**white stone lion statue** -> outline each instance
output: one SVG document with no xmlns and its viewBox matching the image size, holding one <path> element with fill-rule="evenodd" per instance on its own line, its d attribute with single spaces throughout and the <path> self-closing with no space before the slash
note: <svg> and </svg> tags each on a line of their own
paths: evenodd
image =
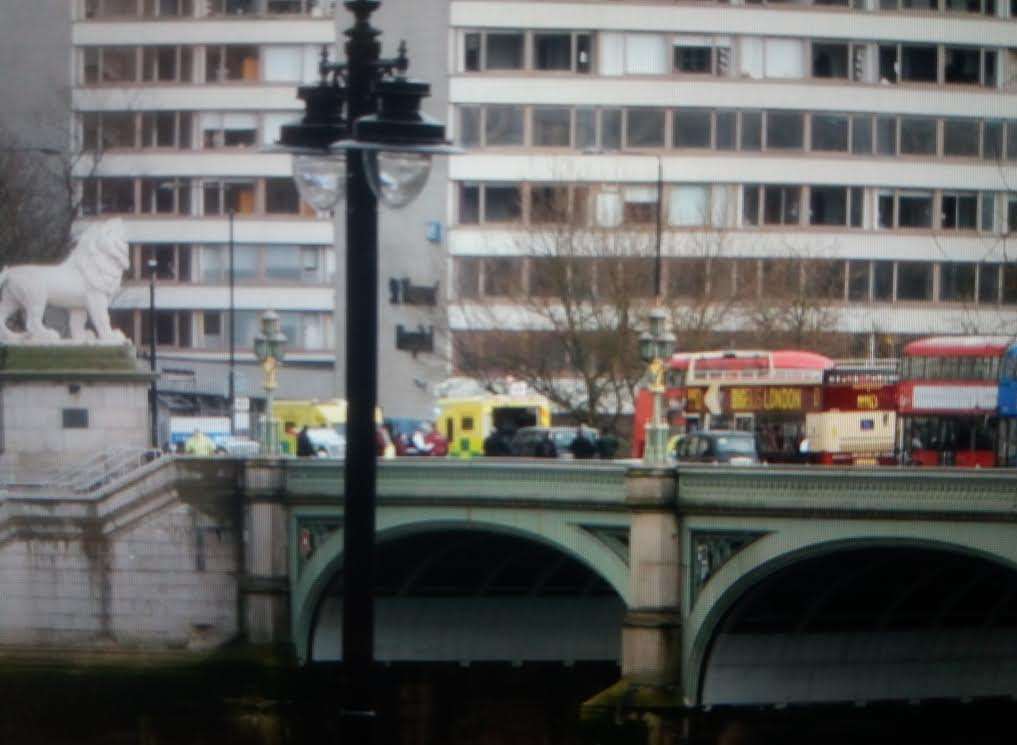
<svg viewBox="0 0 1017 745">
<path fill-rule="evenodd" d="M 58 332 L 43 325 L 43 315 L 47 305 L 69 310 L 70 339 L 75 342 L 86 342 L 97 338 L 101 342 L 122 342 L 126 339 L 121 331 L 112 329 L 109 316 L 109 302 L 119 290 L 124 272 L 129 267 L 129 247 L 123 222 L 117 218 L 89 226 L 80 236 L 69 257 L 59 265 L 25 265 L 10 267 L 0 272 L 0 341 L 51 342 L 61 339 Z M 7 325 L 8 319 L 19 310 L 25 310 L 25 332 L 14 332 Z M 90 321 L 96 333 L 86 331 L 86 319 Z"/>
</svg>

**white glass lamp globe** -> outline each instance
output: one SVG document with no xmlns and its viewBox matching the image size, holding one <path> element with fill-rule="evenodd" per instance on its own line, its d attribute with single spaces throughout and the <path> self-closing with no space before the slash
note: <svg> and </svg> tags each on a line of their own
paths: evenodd
<svg viewBox="0 0 1017 745">
<path fill-rule="evenodd" d="M 293 176 L 302 200 L 313 207 L 321 215 L 330 212 L 345 194 L 346 184 L 346 158 L 343 152 L 324 155 L 294 155 L 293 160 Z"/>
<path fill-rule="evenodd" d="M 367 179 L 377 198 L 386 206 L 397 209 L 405 206 L 414 200 L 427 183 L 431 165 L 431 154 L 427 153 L 404 151 L 385 151 L 365 150 L 364 154 Z"/>
</svg>

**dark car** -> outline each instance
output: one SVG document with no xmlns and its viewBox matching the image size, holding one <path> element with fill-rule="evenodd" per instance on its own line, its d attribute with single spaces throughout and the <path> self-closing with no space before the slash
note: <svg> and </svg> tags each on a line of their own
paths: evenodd
<svg viewBox="0 0 1017 745">
<path fill-rule="evenodd" d="M 533 426 L 520 428 L 512 438 L 511 447 L 512 455 L 519 457 L 536 457 L 536 446 L 544 437 L 548 433 L 555 445 L 559 458 L 572 458 L 570 448 L 579 428 L 566 426 L 550 427 Z M 598 437 L 597 430 L 584 426 L 584 434 L 595 444 Z"/>
<path fill-rule="evenodd" d="M 700 431 L 687 435 L 678 441 L 673 454 L 678 462 L 701 463 L 720 463 L 736 465 L 747 465 L 760 463 L 754 434 L 748 432 L 715 430 L 717 431 Z"/>
</svg>

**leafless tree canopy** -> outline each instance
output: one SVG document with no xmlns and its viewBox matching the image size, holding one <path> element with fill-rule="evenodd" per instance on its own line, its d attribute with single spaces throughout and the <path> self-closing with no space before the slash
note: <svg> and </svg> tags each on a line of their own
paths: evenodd
<svg viewBox="0 0 1017 745">
<path fill-rule="evenodd" d="M 646 369 L 638 356 L 638 337 L 645 329 L 646 310 L 654 303 L 656 231 L 654 220 L 637 220 L 639 227 L 593 228 L 586 212 L 591 200 L 582 185 L 533 188 L 529 193 L 528 225 L 519 231 L 512 257 L 483 258 L 482 297 L 459 299 L 457 309 L 472 331 L 453 334 L 456 372 L 493 384 L 508 377 L 521 380 L 550 399 L 565 415 L 612 431 L 627 418 L 628 407 Z M 822 247 L 782 246 L 783 259 L 763 262 L 734 255 L 722 230 L 672 232 L 667 239 L 681 257 L 665 257 L 662 264 L 664 306 L 669 310 L 679 349 L 695 350 L 741 346 L 760 348 L 802 347 L 838 356 L 851 355 L 850 339 L 834 332 L 838 322 L 836 303 L 845 290 L 844 262 L 812 258 L 823 253 Z"/>
<path fill-rule="evenodd" d="M 74 188 L 72 177 L 74 162 L 72 154 L 26 147 L 12 137 L 0 132 L 0 266 L 30 262 L 51 262 L 60 260 L 69 248 L 70 228 L 75 213 Z"/>
</svg>

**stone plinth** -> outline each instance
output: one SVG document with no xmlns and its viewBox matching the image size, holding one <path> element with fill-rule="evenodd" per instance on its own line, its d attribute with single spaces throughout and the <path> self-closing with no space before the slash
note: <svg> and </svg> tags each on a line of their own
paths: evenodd
<svg viewBox="0 0 1017 745">
<path fill-rule="evenodd" d="M 60 345 L 0 345 L 0 465 L 15 469 L 20 474 L 44 474 L 50 469 L 68 466 L 113 447 L 149 446 L 149 392 L 152 376 L 139 368 L 133 345 Z"/>
</svg>

